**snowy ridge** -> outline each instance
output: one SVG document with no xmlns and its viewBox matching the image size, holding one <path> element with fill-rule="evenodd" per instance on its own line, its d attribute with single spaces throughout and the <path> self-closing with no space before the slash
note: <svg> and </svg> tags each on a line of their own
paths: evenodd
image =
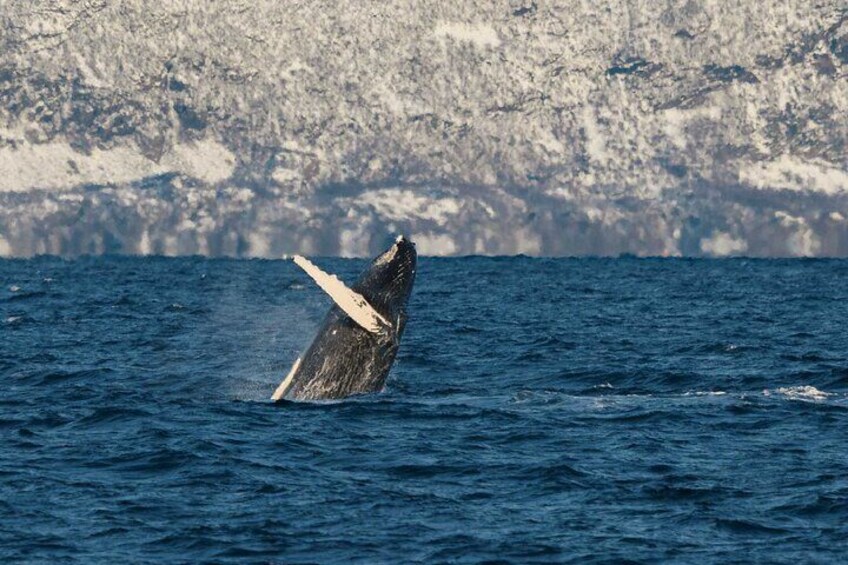
<svg viewBox="0 0 848 565">
<path fill-rule="evenodd" d="M 171 6 L 133 0 L 115 3 L 11 0 L 0 9 L 0 255 L 119 253 L 195 254 L 277 257 L 292 253 L 372 255 L 390 234 L 403 231 L 421 243 L 425 254 L 661 255 L 848 256 L 848 11 L 843 2 L 766 1 L 728 10 L 725 2 L 614 0 L 606 3 L 476 2 L 427 4 L 398 0 L 383 3 L 298 1 L 293 3 L 189 0 Z"/>
</svg>

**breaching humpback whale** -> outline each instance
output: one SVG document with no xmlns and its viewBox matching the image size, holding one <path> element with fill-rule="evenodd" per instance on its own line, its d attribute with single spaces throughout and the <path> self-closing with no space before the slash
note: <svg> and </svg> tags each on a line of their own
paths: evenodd
<svg viewBox="0 0 848 565">
<path fill-rule="evenodd" d="M 272 400 L 303 400 L 336 399 L 355 394 L 381 391 L 396 355 L 407 318 L 406 307 L 413 285 L 416 271 L 417 255 L 414 244 L 401 235 L 390 248 L 374 259 L 350 289 L 335 276 L 327 274 L 303 257 L 295 255 L 294 260 L 335 302 L 313 342 L 304 355 L 295 361 L 289 373 L 273 394 Z"/>
</svg>

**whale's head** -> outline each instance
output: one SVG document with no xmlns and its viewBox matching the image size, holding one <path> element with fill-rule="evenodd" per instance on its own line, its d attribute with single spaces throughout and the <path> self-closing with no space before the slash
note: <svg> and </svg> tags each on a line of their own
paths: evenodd
<svg viewBox="0 0 848 565">
<path fill-rule="evenodd" d="M 404 309 L 412 290 L 417 266 L 417 254 L 414 243 L 404 236 L 399 236 L 387 250 L 375 258 L 354 286 L 378 311 L 384 314 L 393 315 Z"/>
</svg>

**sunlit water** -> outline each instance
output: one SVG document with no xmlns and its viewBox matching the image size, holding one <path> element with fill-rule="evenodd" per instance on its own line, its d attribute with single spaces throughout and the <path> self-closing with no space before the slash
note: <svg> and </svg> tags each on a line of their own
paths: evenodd
<svg viewBox="0 0 848 565">
<path fill-rule="evenodd" d="M 407 332 L 385 393 L 332 403 L 273 405 L 267 400 L 301 349 L 309 344 L 330 302 L 291 262 L 136 258 L 41 259 L 0 263 L 0 561 L 105 563 L 126 562 L 554 562 L 618 561 L 779 562 L 842 561 L 848 547 L 848 261 L 440 259 L 421 259 Z M 319 258 L 318 264 L 351 281 L 366 262 Z"/>
</svg>

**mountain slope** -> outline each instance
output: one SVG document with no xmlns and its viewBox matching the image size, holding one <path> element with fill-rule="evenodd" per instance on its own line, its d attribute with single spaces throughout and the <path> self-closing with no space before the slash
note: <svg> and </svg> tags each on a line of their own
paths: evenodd
<svg viewBox="0 0 848 565">
<path fill-rule="evenodd" d="M 424 254 L 471 253 L 701 255 L 848 255 L 848 11 L 843 2 L 762 2 L 732 9 L 724 2 L 621 0 L 547 3 L 325 2 L 220 2 L 189 0 L 169 4 L 141 1 L 12 1 L 0 8 L 0 255 L 136 253 L 278 256 L 288 253 L 370 255 L 395 231 L 411 234 Z"/>
</svg>

